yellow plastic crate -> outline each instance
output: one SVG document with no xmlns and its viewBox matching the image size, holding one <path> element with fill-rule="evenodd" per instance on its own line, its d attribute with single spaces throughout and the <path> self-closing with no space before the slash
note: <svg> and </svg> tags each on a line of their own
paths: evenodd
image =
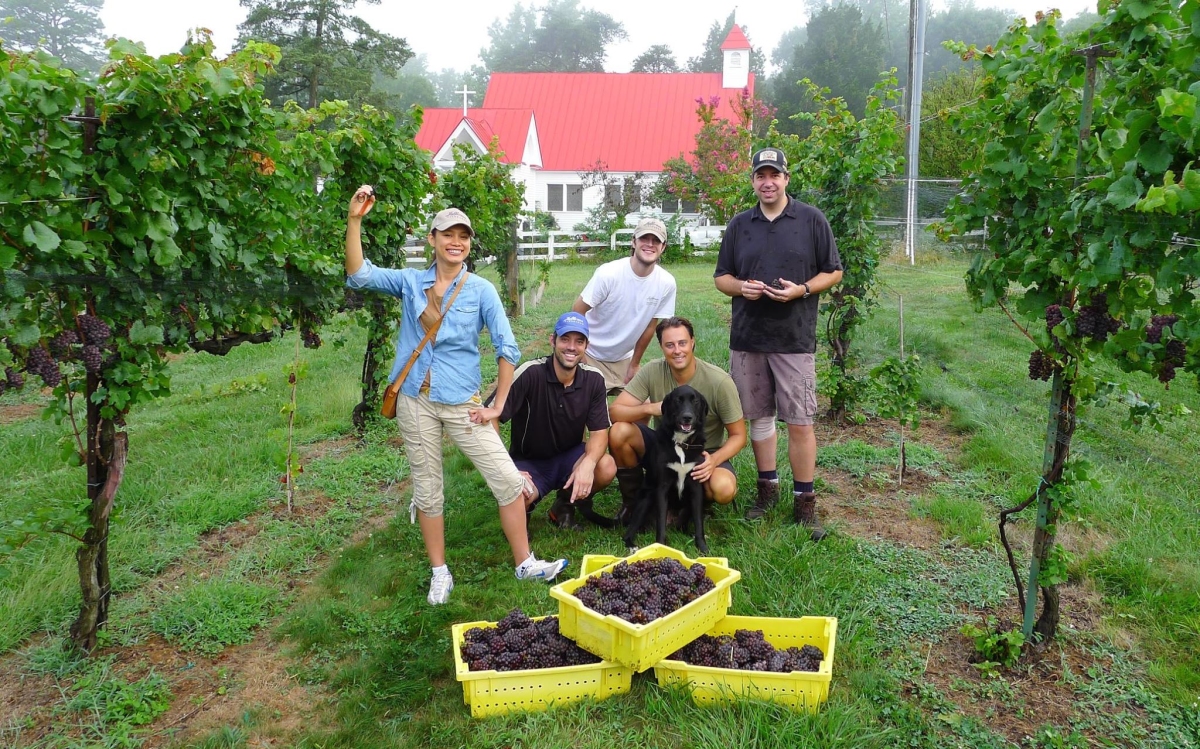
<svg viewBox="0 0 1200 749">
<path fill-rule="evenodd" d="M 739 572 L 716 562 L 719 558 L 708 558 L 713 563 L 706 563 L 706 574 L 714 583 L 714 589 L 666 616 L 645 624 L 633 624 L 613 615 L 603 615 L 585 606 L 574 594 L 587 579 L 609 569 L 620 561 L 633 562 L 650 559 L 673 558 L 688 568 L 697 562 L 676 549 L 660 544 L 654 544 L 643 548 L 633 554 L 592 569 L 582 576 L 551 587 L 550 595 L 559 601 L 559 627 L 562 634 L 575 641 L 582 648 L 602 658 L 642 672 L 707 631 L 724 617 L 731 603 L 731 586 L 741 577 Z"/>
<path fill-rule="evenodd" d="M 737 629 L 762 630 L 765 639 L 778 649 L 813 645 L 821 649 L 825 656 L 817 672 L 774 673 L 698 666 L 675 660 L 664 659 L 654 666 L 659 685 L 685 684 L 690 687 L 694 700 L 701 704 L 724 703 L 747 697 L 785 704 L 794 709 L 815 713 L 827 698 L 833 668 L 837 626 L 837 619 L 832 617 L 773 618 L 768 617 L 727 616 L 705 634 L 714 635 L 733 635 Z"/>
<path fill-rule="evenodd" d="M 453 645 L 456 679 L 463 684 L 465 705 L 469 705 L 473 719 L 515 712 L 532 712 L 589 698 L 600 700 L 630 691 L 633 670 L 608 662 L 544 669 L 470 671 L 461 653 L 466 631 L 480 627 L 495 628 L 498 622 L 477 621 L 452 625 Z M 546 617 L 533 617 L 538 620 Z"/>
</svg>

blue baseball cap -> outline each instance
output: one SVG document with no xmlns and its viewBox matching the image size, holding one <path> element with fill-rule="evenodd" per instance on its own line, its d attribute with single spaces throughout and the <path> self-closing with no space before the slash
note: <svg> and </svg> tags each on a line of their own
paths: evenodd
<svg viewBox="0 0 1200 749">
<path fill-rule="evenodd" d="M 585 338 L 589 337 L 589 326 L 584 316 L 573 311 L 569 311 L 560 316 L 555 326 L 554 332 L 556 338 L 569 333 L 573 332 L 582 334 Z"/>
</svg>

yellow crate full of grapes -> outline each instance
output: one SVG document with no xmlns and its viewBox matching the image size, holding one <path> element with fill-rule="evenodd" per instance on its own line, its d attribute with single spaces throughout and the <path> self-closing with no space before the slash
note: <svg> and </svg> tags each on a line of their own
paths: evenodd
<svg viewBox="0 0 1200 749">
<path fill-rule="evenodd" d="M 758 699 L 784 704 L 798 711 L 804 710 L 815 713 L 827 699 L 833 668 L 837 626 L 837 618 L 813 616 L 790 618 L 727 616 L 705 633 L 712 636 L 733 635 L 738 630 L 761 630 L 765 640 L 779 650 L 810 645 L 819 648 L 823 654 L 817 671 L 793 671 L 785 673 L 712 667 L 691 664 L 681 660 L 665 659 L 655 665 L 655 674 L 660 685 L 680 684 L 688 686 L 695 701 L 700 704 L 722 703 L 747 698 Z"/>
<path fill-rule="evenodd" d="M 478 621 L 452 625 L 453 647 L 456 679 L 463 684 L 464 703 L 469 706 L 473 719 L 516 712 L 534 712 L 587 699 L 600 700 L 630 691 L 633 670 L 621 665 L 605 661 L 589 664 L 547 668 L 506 671 L 490 670 L 470 671 L 462 652 L 466 632 L 476 628 L 496 628 L 497 622 Z M 533 617 L 535 622 L 547 617 Z"/>
<path fill-rule="evenodd" d="M 550 595 L 559 601 L 559 625 L 561 633 L 574 641 L 582 648 L 608 661 L 619 663 L 638 672 L 647 670 L 667 655 L 674 652 L 705 632 L 725 616 L 731 603 L 731 587 L 740 577 L 740 573 L 712 558 L 704 566 L 705 575 L 712 583 L 712 588 L 687 604 L 665 615 L 647 622 L 636 624 L 613 614 L 603 614 L 587 606 L 576 595 L 590 580 L 621 565 L 648 560 L 674 560 L 687 569 L 702 562 L 666 545 L 654 544 L 598 568 L 586 569 L 583 576 L 551 587 Z M 593 562 L 586 567 L 595 567 Z"/>
</svg>

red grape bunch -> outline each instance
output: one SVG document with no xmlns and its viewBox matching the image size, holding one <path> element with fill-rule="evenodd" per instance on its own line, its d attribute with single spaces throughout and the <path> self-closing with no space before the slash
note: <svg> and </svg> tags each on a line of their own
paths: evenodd
<svg viewBox="0 0 1200 749">
<path fill-rule="evenodd" d="M 1110 334 L 1118 331 L 1121 326 L 1119 321 L 1109 316 L 1108 312 L 1106 295 L 1102 293 L 1093 297 L 1090 304 L 1081 306 L 1075 319 L 1075 329 L 1078 336 L 1089 337 L 1098 342 L 1104 342 Z"/>
<path fill-rule="evenodd" d="M 737 629 L 733 635 L 703 635 L 668 657 L 674 660 L 681 660 L 692 665 L 743 670 L 788 673 L 794 671 L 817 672 L 825 656 L 819 647 L 807 644 L 801 648 L 791 647 L 784 650 L 778 650 L 766 640 L 762 630 Z"/>
<path fill-rule="evenodd" d="M 1145 339 L 1148 343 L 1157 344 L 1161 342 L 1163 330 L 1172 326 L 1178 321 L 1178 316 L 1173 314 L 1166 315 L 1154 315 L 1150 323 L 1145 330 Z"/>
<path fill-rule="evenodd" d="M 58 365 L 47 350 L 38 345 L 31 347 L 25 358 L 25 372 L 40 376 L 47 387 L 55 388 L 62 382 L 62 375 Z"/>
<path fill-rule="evenodd" d="M 77 325 L 82 332 L 86 343 L 99 347 L 104 347 L 111 337 L 111 330 L 107 324 L 99 318 L 89 314 L 85 314 L 77 316 Z"/>
<path fill-rule="evenodd" d="M 72 359 L 74 355 L 76 346 L 79 342 L 79 338 L 77 334 L 74 330 L 67 329 L 62 331 L 50 341 L 50 351 L 55 358 L 60 361 L 66 361 Z"/>
<path fill-rule="evenodd" d="M 700 597 L 715 587 L 713 581 L 707 577 L 705 565 L 697 563 L 688 568 L 675 559 L 651 559 L 632 562 L 620 562 L 613 569 L 591 577 L 575 591 L 575 596 L 588 607 L 602 614 L 615 616 L 635 624 L 644 624 L 667 615 Z"/>
<path fill-rule="evenodd" d="M 1030 379 L 1044 381 L 1049 380 L 1054 373 L 1058 365 L 1056 361 L 1051 357 L 1045 354 L 1042 350 L 1038 349 L 1033 352 L 1030 356 L 1029 363 L 1029 375 Z"/>
<path fill-rule="evenodd" d="M 5 368 L 5 378 L 0 381 L 0 396 L 8 389 L 19 390 L 24 386 L 25 382 L 24 378 L 20 371 L 12 367 Z"/>
<path fill-rule="evenodd" d="M 559 633 L 558 617 L 550 616 L 535 622 L 516 607 L 494 627 L 480 627 L 467 630 L 464 634 L 461 654 L 470 671 L 540 669 L 598 663 L 601 659 L 581 649 L 572 641 Z"/>
<path fill-rule="evenodd" d="M 1063 322 L 1065 318 L 1061 306 L 1057 304 L 1046 306 L 1045 315 L 1047 331 L 1051 333 L 1052 338 L 1054 337 L 1053 332 L 1054 327 Z"/>
<path fill-rule="evenodd" d="M 1165 355 L 1160 365 L 1158 375 L 1159 380 L 1165 384 L 1169 383 L 1174 379 L 1177 368 L 1186 365 L 1186 346 L 1182 340 L 1173 338 L 1166 343 L 1165 350 Z"/>
</svg>

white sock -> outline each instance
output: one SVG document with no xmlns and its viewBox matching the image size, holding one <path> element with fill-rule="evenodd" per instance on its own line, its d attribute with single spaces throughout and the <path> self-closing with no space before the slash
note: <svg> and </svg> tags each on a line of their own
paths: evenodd
<svg viewBox="0 0 1200 749">
<path fill-rule="evenodd" d="M 445 563 L 443 565 L 431 568 L 434 576 L 441 575 L 445 575 L 450 574 L 448 567 Z"/>
<path fill-rule="evenodd" d="M 517 566 L 517 571 L 528 569 L 533 563 L 537 561 L 535 555 L 531 552 L 529 557 Z"/>
</svg>

